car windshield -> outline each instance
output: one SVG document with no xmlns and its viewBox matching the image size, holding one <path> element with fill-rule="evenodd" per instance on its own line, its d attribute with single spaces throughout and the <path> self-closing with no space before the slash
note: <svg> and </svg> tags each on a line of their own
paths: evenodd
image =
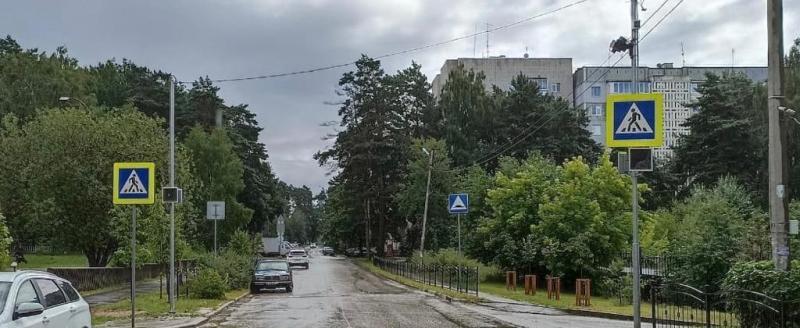
<svg viewBox="0 0 800 328">
<path fill-rule="evenodd" d="M 291 251 L 290 254 L 290 256 L 301 256 L 306 255 L 305 252 L 306 251 Z"/>
<path fill-rule="evenodd" d="M 2 314 L 9 292 L 11 286 L 11 282 L 0 282 L 0 314 Z"/>
<path fill-rule="evenodd" d="M 256 268 L 257 271 L 276 270 L 288 271 L 288 267 L 287 263 L 283 262 L 259 262 Z"/>
</svg>

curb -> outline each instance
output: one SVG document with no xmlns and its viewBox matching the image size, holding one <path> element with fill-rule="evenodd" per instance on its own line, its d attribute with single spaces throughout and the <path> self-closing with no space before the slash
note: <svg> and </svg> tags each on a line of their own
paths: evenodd
<svg viewBox="0 0 800 328">
<path fill-rule="evenodd" d="M 195 328 L 208 322 L 211 317 L 215 316 L 223 311 L 230 306 L 236 303 L 245 297 L 251 295 L 249 291 L 245 293 L 230 301 L 223 304 L 213 311 L 205 315 L 203 315 L 203 319 L 199 322 L 180 325 L 176 326 L 171 326 L 167 328 Z"/>
</svg>

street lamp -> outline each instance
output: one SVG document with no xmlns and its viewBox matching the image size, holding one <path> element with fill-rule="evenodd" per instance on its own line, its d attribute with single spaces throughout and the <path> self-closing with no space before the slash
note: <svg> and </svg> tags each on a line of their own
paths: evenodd
<svg viewBox="0 0 800 328">
<path fill-rule="evenodd" d="M 429 201 L 430 192 L 431 176 L 433 157 L 433 151 L 429 151 L 423 147 L 422 149 L 425 154 L 429 156 L 429 163 L 428 168 L 427 181 L 425 201 L 423 219 L 423 223 L 421 235 L 420 254 L 421 258 L 424 258 L 424 247 L 426 227 L 427 218 Z"/>
<path fill-rule="evenodd" d="M 787 114 L 787 116 L 797 123 L 799 126 L 800 124 L 800 120 L 799 120 L 795 117 L 796 111 L 790 108 L 784 107 L 785 106 L 780 106 L 779 105 L 778 110 Z"/>
<path fill-rule="evenodd" d="M 78 98 L 74 98 L 66 96 L 62 96 L 58 98 L 59 102 L 65 103 L 71 101 L 75 101 L 81 104 L 83 107 L 88 108 L 87 104 L 83 101 Z"/>
</svg>

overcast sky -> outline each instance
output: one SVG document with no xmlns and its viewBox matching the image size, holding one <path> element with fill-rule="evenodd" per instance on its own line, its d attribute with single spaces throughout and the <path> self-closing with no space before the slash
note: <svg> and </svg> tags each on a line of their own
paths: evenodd
<svg viewBox="0 0 800 328">
<path fill-rule="evenodd" d="M 500 26 L 560 7 L 577 0 L 492 0 L 488 1 L 400 0 L 217 0 L 147 0 L 127 1 L 93 0 L 81 1 L 5 0 L 0 13 L 0 34 L 10 34 L 25 47 L 51 51 L 63 44 L 83 65 L 92 65 L 110 58 L 128 58 L 138 64 L 171 72 L 183 81 L 206 75 L 218 79 L 285 72 L 354 61 L 362 53 L 375 56 L 446 40 L 473 33 L 489 24 Z M 323 103 L 337 100 L 335 93 L 338 79 L 347 68 L 297 76 L 220 84 L 222 95 L 228 104 L 248 103 L 265 131 L 260 138 L 268 147 L 271 163 L 277 175 L 287 183 L 308 186 L 316 190 L 327 186 L 326 169 L 318 167 L 311 155 L 331 144 L 322 138 L 333 130 L 319 124 L 337 119 L 335 107 Z M 648 65 L 663 62 L 681 63 L 681 43 L 684 42 L 686 64 L 728 66 L 732 61 L 731 50 L 735 48 L 735 66 L 766 65 L 766 0 L 686 0 L 641 45 L 641 64 Z M 599 65 L 607 59 L 610 39 L 630 34 L 630 3 L 625 0 L 590 0 L 552 15 L 489 34 L 490 54 L 521 58 L 527 47 L 532 57 L 572 57 L 574 68 L 586 65 Z M 404 68 L 413 60 L 421 64 L 431 81 L 446 58 L 485 56 L 486 36 L 481 36 L 382 60 L 385 70 L 391 72 Z M 800 33 L 800 0 L 785 0 L 784 7 L 786 50 Z M 668 0 L 666 6 L 642 29 L 646 33 L 678 0 Z M 664 0 L 645 0 L 642 20 L 647 18 Z"/>
</svg>

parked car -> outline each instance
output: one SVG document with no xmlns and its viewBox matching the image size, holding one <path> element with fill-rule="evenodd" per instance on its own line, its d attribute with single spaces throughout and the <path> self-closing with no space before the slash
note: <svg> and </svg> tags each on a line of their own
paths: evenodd
<svg viewBox="0 0 800 328">
<path fill-rule="evenodd" d="M 19 271 L 17 272 L 0 272 L 0 315 L 0 327 L 57 327 L 82 328 L 91 327 L 91 317 L 89 305 L 72 286 L 70 282 L 49 273 L 37 271 Z"/>
<path fill-rule="evenodd" d="M 264 289 L 271 289 L 284 288 L 286 292 L 293 292 L 293 277 L 291 269 L 288 262 L 283 260 L 258 260 L 255 265 L 254 272 L 250 285 L 250 289 L 251 293 L 257 293 Z"/>
<path fill-rule="evenodd" d="M 317 247 L 318 246 L 314 243 L 312 243 L 311 245 L 310 243 L 310 248 L 312 249 L 316 249 Z"/>
<path fill-rule="evenodd" d="M 305 250 L 301 249 L 296 249 L 290 251 L 287 256 L 287 261 L 290 266 L 294 265 L 298 266 L 302 266 L 307 269 L 309 268 L 309 260 L 308 255 Z"/>
<path fill-rule="evenodd" d="M 322 254 L 325 255 L 330 256 L 334 256 L 335 254 L 333 248 L 329 247 L 323 247 L 322 250 Z"/>
<path fill-rule="evenodd" d="M 366 247 L 362 247 L 360 248 L 349 248 L 345 250 L 345 255 L 349 257 L 362 257 L 367 256 L 367 251 Z"/>
</svg>

